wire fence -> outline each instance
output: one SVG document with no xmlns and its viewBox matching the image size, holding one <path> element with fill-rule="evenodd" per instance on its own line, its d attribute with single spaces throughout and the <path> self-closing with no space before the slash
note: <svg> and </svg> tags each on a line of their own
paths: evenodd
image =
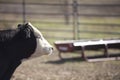
<svg viewBox="0 0 120 80">
<path fill-rule="evenodd" d="M 40 29 L 40 31 L 44 34 L 46 38 L 53 39 L 84 39 L 103 38 L 119 38 L 120 34 L 120 5 L 118 1 L 116 0 L 115 1 L 111 0 L 103 4 L 104 0 L 98 1 L 94 3 L 94 0 L 92 0 L 88 2 L 83 2 L 79 0 L 56 0 L 56 3 L 54 0 L 50 2 L 46 0 L 42 1 L 34 1 L 30 0 L 30 1 L 25 0 L 15 1 L 14 0 L 8 1 L 4 0 L 4 1 L 1 0 L 0 3 L 0 16 L 1 14 L 0 21 L 0 25 L 3 26 L 7 27 L 8 26 L 12 26 L 18 24 L 18 23 L 31 22 Z M 90 2 L 92 1 L 93 3 Z"/>
</svg>

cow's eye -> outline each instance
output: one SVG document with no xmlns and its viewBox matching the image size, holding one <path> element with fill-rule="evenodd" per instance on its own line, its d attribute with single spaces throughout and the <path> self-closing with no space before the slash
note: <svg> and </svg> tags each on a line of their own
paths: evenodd
<svg viewBox="0 0 120 80">
<path fill-rule="evenodd" d="M 42 37 L 41 36 L 37 36 L 35 37 L 42 40 Z"/>
</svg>

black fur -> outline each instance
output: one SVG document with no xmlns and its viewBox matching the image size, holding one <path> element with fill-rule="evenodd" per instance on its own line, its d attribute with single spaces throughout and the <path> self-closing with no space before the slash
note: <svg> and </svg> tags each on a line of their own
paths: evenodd
<svg viewBox="0 0 120 80">
<path fill-rule="evenodd" d="M 36 48 L 36 38 L 34 34 L 34 32 L 32 28 L 32 27 L 27 24 L 22 24 L 20 25 L 19 25 L 17 29 L 11 30 L 4 30 L 0 31 L 0 80 L 10 80 L 11 77 L 16 68 L 20 65 L 22 59 L 30 57 L 34 52 Z"/>
</svg>

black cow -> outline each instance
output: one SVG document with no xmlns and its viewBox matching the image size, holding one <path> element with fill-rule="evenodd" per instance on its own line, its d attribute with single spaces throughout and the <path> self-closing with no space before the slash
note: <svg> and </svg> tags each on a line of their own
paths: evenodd
<svg viewBox="0 0 120 80">
<path fill-rule="evenodd" d="M 22 24 L 18 25 L 18 28 L 9 30 L 1 30 L 0 33 L 0 80 L 10 80 L 10 79 L 16 68 L 20 65 L 22 60 L 27 58 L 39 56 L 45 54 L 53 53 L 52 52 L 52 47 L 44 38 L 38 29 L 33 26 L 29 23 L 25 23 L 27 24 Z"/>
</svg>

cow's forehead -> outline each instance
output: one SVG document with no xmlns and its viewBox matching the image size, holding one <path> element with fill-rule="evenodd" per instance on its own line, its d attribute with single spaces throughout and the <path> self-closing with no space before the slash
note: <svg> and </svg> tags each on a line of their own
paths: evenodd
<svg viewBox="0 0 120 80">
<path fill-rule="evenodd" d="M 42 37 L 42 35 L 40 31 L 29 22 L 28 21 L 28 25 L 32 27 L 34 31 L 35 36 L 38 37 Z"/>
</svg>

